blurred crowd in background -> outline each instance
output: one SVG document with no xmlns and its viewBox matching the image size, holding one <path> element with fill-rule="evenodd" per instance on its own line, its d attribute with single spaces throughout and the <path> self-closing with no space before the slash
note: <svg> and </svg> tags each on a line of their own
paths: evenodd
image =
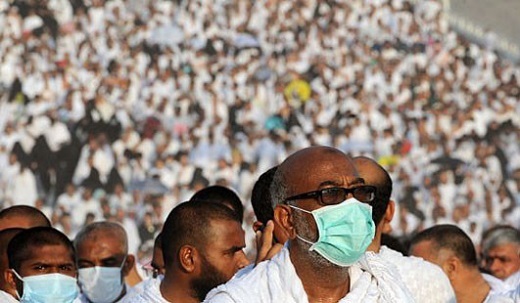
<svg viewBox="0 0 520 303">
<path fill-rule="evenodd" d="M 41 209 L 59 229 L 72 238 L 85 224 L 103 219 L 121 222 L 128 233 L 131 253 L 150 253 L 154 237 L 171 209 L 205 186 L 215 184 L 231 187 L 240 195 L 246 209 L 245 228 L 249 235 L 254 217 L 250 204 L 251 189 L 259 175 L 299 148 L 314 145 L 334 146 L 354 156 L 367 155 L 375 158 L 391 173 L 397 207 L 392 234 L 403 239 L 434 224 L 451 223 L 460 226 L 478 245 L 482 231 L 499 223 L 520 227 L 520 68 L 496 56 L 493 45 L 475 45 L 449 29 L 440 0 L 423 0 L 414 5 L 405 0 L 271 0 L 249 1 L 226 0 L 156 1 L 134 0 L 21 0 L 0 2 L 0 185 L 0 208 L 24 203 Z"/>
</svg>

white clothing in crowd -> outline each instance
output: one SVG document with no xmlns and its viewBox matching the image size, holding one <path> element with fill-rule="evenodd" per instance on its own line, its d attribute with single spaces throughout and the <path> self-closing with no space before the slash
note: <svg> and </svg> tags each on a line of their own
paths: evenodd
<svg viewBox="0 0 520 303">
<path fill-rule="evenodd" d="M 308 299 L 302 284 L 290 259 L 289 251 L 285 246 L 279 253 L 270 260 L 259 263 L 252 271 L 231 280 L 227 283 L 217 287 L 208 294 L 204 302 L 210 303 L 271 302 L 306 303 Z M 382 260 L 375 253 L 366 253 L 358 263 L 349 268 L 350 278 L 350 292 L 338 302 L 414 302 L 413 297 L 399 276 L 395 274 L 396 268 Z"/>
</svg>

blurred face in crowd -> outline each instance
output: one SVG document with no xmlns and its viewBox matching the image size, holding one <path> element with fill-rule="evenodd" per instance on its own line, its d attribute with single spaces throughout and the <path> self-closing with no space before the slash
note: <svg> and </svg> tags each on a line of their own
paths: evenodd
<svg viewBox="0 0 520 303">
<path fill-rule="evenodd" d="M 485 257 L 485 265 L 486 269 L 490 271 L 492 275 L 500 279 L 506 279 L 520 270 L 520 245 L 513 243 L 506 243 L 508 244 L 499 245 L 495 247 L 490 249 Z"/>
<path fill-rule="evenodd" d="M 77 252 L 78 268 L 85 268 L 97 266 L 102 267 L 121 267 L 123 264 L 123 272 L 125 273 L 129 270 L 131 266 L 128 266 L 127 262 L 123 263 L 127 257 L 126 252 L 122 243 L 114 238 L 115 236 L 112 234 L 104 232 L 97 232 L 95 236 L 93 235 L 81 242 L 77 247 Z"/>
<path fill-rule="evenodd" d="M 124 240 L 121 234 L 116 231 L 107 229 L 99 229 L 90 233 L 77 244 L 77 262 L 79 274 L 79 284 L 85 296 L 94 303 L 101 302 L 109 297 L 111 302 L 115 302 L 125 295 L 124 278 L 128 275 L 134 264 L 134 256 L 128 255 Z M 107 293 L 104 299 L 99 296 L 99 292 L 105 290 L 104 285 L 110 285 L 111 289 L 111 293 Z"/>
</svg>

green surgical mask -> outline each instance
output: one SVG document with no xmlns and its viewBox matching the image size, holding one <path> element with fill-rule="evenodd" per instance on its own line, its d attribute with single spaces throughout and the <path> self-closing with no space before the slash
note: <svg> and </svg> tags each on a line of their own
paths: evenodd
<svg viewBox="0 0 520 303">
<path fill-rule="evenodd" d="M 341 203 L 322 207 L 311 212 L 291 205 L 288 205 L 294 209 L 311 214 L 312 214 L 316 223 L 319 234 L 318 240 L 315 242 L 305 239 L 298 235 L 297 238 L 306 243 L 311 244 L 310 251 L 315 251 L 332 263 L 343 267 L 350 266 L 360 259 L 374 238 L 375 232 L 375 225 L 372 219 L 372 208 L 367 204 L 362 203 L 355 199 L 351 198 L 346 200 Z"/>
</svg>

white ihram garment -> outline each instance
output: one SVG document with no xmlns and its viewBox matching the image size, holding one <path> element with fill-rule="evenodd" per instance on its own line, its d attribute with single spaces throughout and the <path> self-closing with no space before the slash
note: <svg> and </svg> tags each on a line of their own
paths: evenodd
<svg viewBox="0 0 520 303">
<path fill-rule="evenodd" d="M 204 302 L 213 303 L 230 303 L 234 302 L 261 303 L 273 302 L 296 303 L 308 303 L 307 295 L 290 259 L 289 250 L 285 247 L 271 260 L 261 262 L 250 272 L 235 278 L 228 282 L 214 289 L 209 293 Z M 399 276 L 395 274 L 396 270 L 394 266 L 381 259 L 377 254 L 368 252 L 354 265 L 349 268 L 350 278 L 350 292 L 338 303 L 363 302 L 375 302 L 380 303 L 393 302 L 398 303 L 415 302 L 412 296 Z"/>
<path fill-rule="evenodd" d="M 171 303 L 164 299 L 161 294 L 160 289 L 160 285 L 163 278 L 152 279 L 146 280 L 140 283 L 138 289 L 134 292 L 129 292 L 121 301 L 121 303 Z"/>
<path fill-rule="evenodd" d="M 441 303 L 447 303 L 456 302 L 455 294 L 448 278 L 439 266 L 417 257 L 407 257 L 398 252 L 391 249 L 382 245 L 379 254 L 381 258 L 395 266 L 404 283 L 408 287 L 416 302 Z"/>
</svg>

